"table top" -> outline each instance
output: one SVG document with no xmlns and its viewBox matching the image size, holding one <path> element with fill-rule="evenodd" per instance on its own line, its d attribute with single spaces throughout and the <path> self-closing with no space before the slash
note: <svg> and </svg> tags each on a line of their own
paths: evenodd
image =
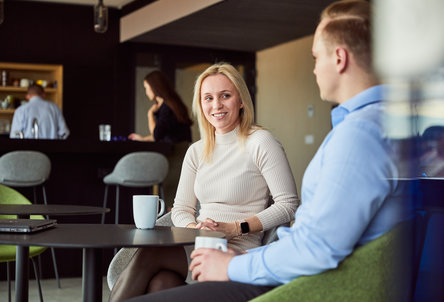
<svg viewBox="0 0 444 302">
<path fill-rule="evenodd" d="M 143 230 L 137 229 L 135 225 L 117 224 L 57 224 L 55 227 L 31 234 L 17 233 L 0 233 L 0 244 L 4 244 L 26 246 L 40 246 L 53 247 L 76 248 L 105 248 L 128 247 L 165 246 L 190 245 L 194 244 L 195 236 L 206 236 L 223 238 L 224 234 L 220 232 L 187 228 L 163 226 L 155 226 L 155 229 Z"/>
<path fill-rule="evenodd" d="M 108 213 L 111 210 L 108 208 L 89 206 L 68 205 L 52 204 L 45 205 L 39 204 L 28 204 L 24 205 L 20 204 L 0 204 L 0 215 L 17 215 L 21 216 L 28 215 L 45 215 L 56 216 L 79 215 L 87 215 Z"/>
</svg>

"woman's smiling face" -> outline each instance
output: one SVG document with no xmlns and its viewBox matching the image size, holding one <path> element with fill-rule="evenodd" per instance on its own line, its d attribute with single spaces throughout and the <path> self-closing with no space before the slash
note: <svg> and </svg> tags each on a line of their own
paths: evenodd
<svg viewBox="0 0 444 302">
<path fill-rule="evenodd" d="M 216 133 L 221 134 L 228 133 L 237 127 L 240 122 L 240 110 L 243 106 L 236 88 L 230 80 L 224 74 L 215 74 L 207 77 L 203 80 L 200 93 L 201 106 L 206 119 L 216 128 Z"/>
</svg>

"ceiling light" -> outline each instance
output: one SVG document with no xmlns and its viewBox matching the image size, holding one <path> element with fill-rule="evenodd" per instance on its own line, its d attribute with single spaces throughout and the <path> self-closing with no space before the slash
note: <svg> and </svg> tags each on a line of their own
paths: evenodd
<svg viewBox="0 0 444 302">
<path fill-rule="evenodd" d="M 0 24 L 2 24 L 4 20 L 4 0 L 0 0 Z"/>
<path fill-rule="evenodd" d="M 94 6 L 94 30 L 99 33 L 104 33 L 107 31 L 108 23 L 108 8 L 103 4 L 103 0 L 99 0 L 98 4 Z"/>
</svg>

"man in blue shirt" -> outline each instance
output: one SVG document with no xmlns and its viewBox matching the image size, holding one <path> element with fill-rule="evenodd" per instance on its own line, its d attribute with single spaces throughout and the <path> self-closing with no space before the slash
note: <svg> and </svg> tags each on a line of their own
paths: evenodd
<svg viewBox="0 0 444 302">
<path fill-rule="evenodd" d="M 321 145 L 305 172 L 302 185 L 302 203 L 295 215 L 295 222 L 291 228 L 282 227 L 278 229 L 279 240 L 271 244 L 253 249 L 239 256 L 232 252 L 226 253 L 212 249 L 197 249 L 191 254 L 192 260 L 190 267 L 194 279 L 205 282 L 179 287 L 132 299 L 133 301 L 247 301 L 281 284 L 285 284 L 300 276 L 318 274 L 326 270 L 334 268 L 358 246 L 363 245 L 387 232 L 408 216 L 403 210 L 404 204 L 397 182 L 398 172 L 389 142 L 384 136 L 382 121 L 384 106 L 382 99 L 383 89 L 372 70 L 370 39 L 370 4 L 364 1 L 335 2 L 324 10 L 314 36 L 312 51 L 315 62 L 314 72 L 323 100 L 339 104 L 332 112 L 333 128 Z"/>
<path fill-rule="evenodd" d="M 28 87 L 26 98 L 30 101 L 28 103 L 17 108 L 14 114 L 10 134 L 10 138 L 20 138 L 23 134 L 23 138 L 54 139 L 66 139 L 70 133 L 63 116 L 57 105 L 51 102 L 44 100 L 45 94 L 43 87 L 37 84 L 33 84 Z"/>
</svg>

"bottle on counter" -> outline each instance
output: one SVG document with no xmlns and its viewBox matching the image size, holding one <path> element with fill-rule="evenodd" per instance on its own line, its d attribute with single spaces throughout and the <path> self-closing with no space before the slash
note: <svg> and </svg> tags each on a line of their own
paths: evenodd
<svg viewBox="0 0 444 302">
<path fill-rule="evenodd" d="M 3 86 L 7 86 L 9 81 L 9 72 L 6 70 L 2 70 L 1 73 L 1 85 Z"/>
</svg>

